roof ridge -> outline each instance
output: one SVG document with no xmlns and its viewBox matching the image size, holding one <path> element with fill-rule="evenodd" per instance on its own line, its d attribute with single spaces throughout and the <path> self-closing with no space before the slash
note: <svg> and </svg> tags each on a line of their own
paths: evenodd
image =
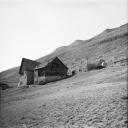
<svg viewBox="0 0 128 128">
<path fill-rule="evenodd" d="M 40 62 L 33 60 L 25 58 L 22 58 L 22 61 L 28 61 L 40 63 Z"/>
<path fill-rule="evenodd" d="M 35 69 L 43 68 L 44 67 L 49 63 L 50 63 L 54 60 L 57 59 L 63 63 L 64 66 L 65 65 L 67 67 L 65 63 L 64 64 L 63 61 L 57 56 L 55 57 L 54 57 L 51 59 L 42 63 L 35 67 Z"/>
</svg>

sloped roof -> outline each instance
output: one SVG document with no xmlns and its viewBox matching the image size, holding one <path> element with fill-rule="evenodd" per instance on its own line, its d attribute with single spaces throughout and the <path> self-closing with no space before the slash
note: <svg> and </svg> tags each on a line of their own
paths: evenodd
<svg viewBox="0 0 128 128">
<path fill-rule="evenodd" d="M 67 69 L 68 67 L 57 57 L 56 57 L 52 59 L 43 63 L 42 63 L 35 67 L 35 69 L 38 69 L 46 67 L 49 63 L 51 63 L 56 60 L 61 62 Z"/>
<path fill-rule="evenodd" d="M 39 62 L 28 59 L 24 58 L 22 58 L 22 60 L 21 65 L 19 70 L 19 74 L 23 74 L 24 71 L 30 70 L 34 70 L 35 67 L 40 64 Z"/>
</svg>

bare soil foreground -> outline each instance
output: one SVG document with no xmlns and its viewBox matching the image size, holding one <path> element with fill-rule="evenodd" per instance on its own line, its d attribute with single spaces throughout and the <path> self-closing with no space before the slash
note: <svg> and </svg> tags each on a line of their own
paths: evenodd
<svg viewBox="0 0 128 128">
<path fill-rule="evenodd" d="M 105 69 L 97 70 L 81 73 L 71 78 L 51 83 L 44 85 L 36 85 L 30 88 L 23 89 L 19 88 L 14 88 L 2 91 L 1 98 L 1 121 L 0 127 L 3 128 L 126 128 L 127 126 L 127 86 L 126 88 L 127 68 L 124 66 L 119 66 L 115 67 L 110 67 Z"/>
</svg>

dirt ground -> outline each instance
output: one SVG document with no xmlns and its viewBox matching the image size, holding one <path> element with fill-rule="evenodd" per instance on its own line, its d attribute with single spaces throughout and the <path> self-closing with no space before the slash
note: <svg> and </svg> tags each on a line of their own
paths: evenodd
<svg viewBox="0 0 128 128">
<path fill-rule="evenodd" d="M 33 87 L 24 89 L 16 88 L 6 90 L 1 92 L 1 112 L 0 117 L 1 119 L 0 124 L 0 128 L 126 128 L 127 126 L 127 83 L 127 68 L 124 66 L 117 66 L 115 67 L 110 67 L 105 69 L 97 70 L 81 73 L 68 79 L 63 80 L 56 82 L 49 83 L 43 86 L 39 85 L 34 85 Z"/>
</svg>

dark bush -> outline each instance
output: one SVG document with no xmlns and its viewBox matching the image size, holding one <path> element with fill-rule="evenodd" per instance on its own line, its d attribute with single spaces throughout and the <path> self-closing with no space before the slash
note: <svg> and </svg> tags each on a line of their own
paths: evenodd
<svg viewBox="0 0 128 128">
<path fill-rule="evenodd" d="M 3 90 L 10 88 L 10 86 L 9 85 L 4 83 L 0 83 L 0 89 Z"/>
<path fill-rule="evenodd" d="M 101 69 L 106 67 L 104 66 L 98 65 L 97 68 L 97 69 Z"/>
<path fill-rule="evenodd" d="M 72 76 L 76 75 L 76 71 L 74 69 L 72 72 Z"/>
</svg>

